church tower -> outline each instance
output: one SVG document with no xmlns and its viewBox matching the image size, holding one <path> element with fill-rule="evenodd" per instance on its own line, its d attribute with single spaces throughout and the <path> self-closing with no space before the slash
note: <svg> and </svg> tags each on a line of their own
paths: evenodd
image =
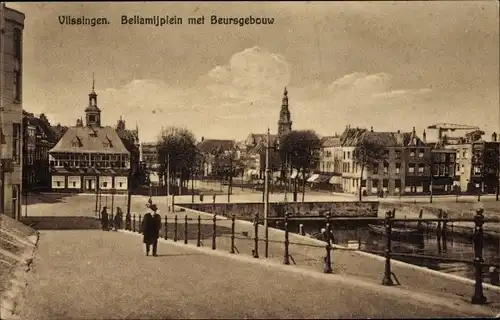
<svg viewBox="0 0 500 320">
<path fill-rule="evenodd" d="M 286 87 L 284 89 L 284 93 L 283 97 L 279 120 L 278 123 L 278 137 L 280 137 L 286 134 L 292 130 L 292 126 L 291 115 L 289 109 L 288 102 L 288 98 L 287 94 L 288 94 Z"/>
<path fill-rule="evenodd" d="M 85 110 L 86 118 L 86 125 L 88 126 L 97 127 L 101 127 L 101 110 L 98 108 L 97 103 L 97 95 L 94 90 L 95 88 L 95 84 L 94 77 L 93 75 L 92 89 L 91 93 L 89 95 L 89 104 Z"/>
</svg>

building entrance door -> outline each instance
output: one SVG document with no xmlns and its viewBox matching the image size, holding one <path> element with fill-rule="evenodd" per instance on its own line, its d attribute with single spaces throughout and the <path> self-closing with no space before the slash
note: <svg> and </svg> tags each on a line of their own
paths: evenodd
<svg viewBox="0 0 500 320">
<path fill-rule="evenodd" d="M 95 191 L 95 178 L 85 178 L 85 190 L 88 191 Z"/>
</svg>

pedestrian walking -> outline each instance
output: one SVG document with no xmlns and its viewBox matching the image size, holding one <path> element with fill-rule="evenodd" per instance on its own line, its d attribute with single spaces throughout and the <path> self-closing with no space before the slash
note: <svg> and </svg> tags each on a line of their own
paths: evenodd
<svg viewBox="0 0 500 320">
<path fill-rule="evenodd" d="M 200 202 L 203 202 L 204 196 L 201 192 L 199 196 Z"/>
<path fill-rule="evenodd" d="M 107 211 L 107 207 L 105 205 L 102 209 L 101 214 L 101 220 L 102 230 L 104 231 L 108 231 L 109 229 L 109 219 Z"/>
<path fill-rule="evenodd" d="M 115 231 L 119 230 L 117 229 L 122 229 L 123 217 L 123 213 L 120 207 L 117 207 L 117 209 L 116 214 L 114 218 L 114 223 Z"/>
<path fill-rule="evenodd" d="M 146 246 L 146 254 L 148 257 L 152 245 L 152 252 L 153 256 L 157 256 L 157 245 L 159 236 L 159 232 L 162 224 L 161 220 L 161 216 L 159 215 L 157 206 L 155 204 L 147 205 L 151 212 L 147 212 L 144 216 L 141 228 L 143 235 L 143 242 Z"/>
<path fill-rule="evenodd" d="M 131 231 L 132 230 L 131 225 L 131 216 L 130 212 L 127 212 L 125 219 L 125 230 Z"/>
<path fill-rule="evenodd" d="M 213 203 L 215 204 L 216 199 L 216 195 L 214 192 L 213 197 Z"/>
</svg>

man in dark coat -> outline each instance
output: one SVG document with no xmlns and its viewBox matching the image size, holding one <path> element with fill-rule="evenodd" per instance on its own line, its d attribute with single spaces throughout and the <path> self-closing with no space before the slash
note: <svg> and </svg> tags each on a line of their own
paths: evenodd
<svg viewBox="0 0 500 320">
<path fill-rule="evenodd" d="M 153 215 L 149 212 L 145 214 L 142 223 L 143 241 L 146 245 L 146 254 L 148 257 L 150 250 L 151 245 L 153 253 L 152 251 L 153 256 L 157 256 L 157 245 L 159 236 L 159 232 L 161 228 L 161 217 L 158 213 L 157 205 L 152 204 L 148 206 L 153 211 Z"/>
<path fill-rule="evenodd" d="M 107 207 L 105 205 L 102 209 L 101 214 L 101 218 L 102 230 L 107 231 L 109 230 L 109 219 L 107 211 Z"/>
</svg>

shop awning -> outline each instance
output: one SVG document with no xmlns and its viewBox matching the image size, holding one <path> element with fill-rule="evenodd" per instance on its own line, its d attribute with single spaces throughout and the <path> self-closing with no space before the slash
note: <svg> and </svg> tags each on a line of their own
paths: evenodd
<svg viewBox="0 0 500 320">
<path fill-rule="evenodd" d="M 332 176 L 331 174 L 319 174 L 319 176 L 316 180 L 315 182 L 318 183 L 323 183 L 329 181 Z"/>
<path fill-rule="evenodd" d="M 316 182 L 316 180 L 321 176 L 318 174 L 314 174 L 306 180 L 308 181 L 306 182 Z"/>
<path fill-rule="evenodd" d="M 341 176 L 334 176 L 330 178 L 329 181 L 330 184 L 341 184 L 342 178 Z"/>
<path fill-rule="evenodd" d="M 259 174 L 257 170 L 255 169 L 252 169 L 248 170 L 247 174 L 250 175 L 257 175 Z"/>
<path fill-rule="evenodd" d="M 291 179 L 295 179 L 296 178 L 298 174 L 297 170 L 294 169 L 292 172 L 291 176 L 290 177 Z"/>
</svg>

